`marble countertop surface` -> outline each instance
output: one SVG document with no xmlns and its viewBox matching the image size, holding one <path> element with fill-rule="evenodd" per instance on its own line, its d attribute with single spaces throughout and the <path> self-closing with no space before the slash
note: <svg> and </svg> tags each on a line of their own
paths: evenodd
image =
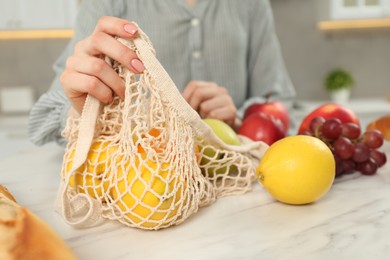
<svg viewBox="0 0 390 260">
<path fill-rule="evenodd" d="M 106 223 L 98 227 L 86 229 L 76 229 L 67 225 L 59 214 L 53 210 L 58 187 L 60 170 L 64 149 L 54 144 L 36 147 L 29 143 L 24 130 L 3 132 L 0 126 L 0 182 L 10 190 L 21 205 L 30 209 L 53 228 L 72 249 L 79 259 L 270 259 L 390 259 L 390 163 L 381 168 L 375 176 L 364 176 L 359 173 L 344 176 L 336 180 L 328 194 L 316 203 L 303 206 L 291 206 L 275 201 L 260 184 L 254 183 L 252 191 L 243 195 L 220 198 L 213 204 L 200 210 L 180 225 L 157 231 L 145 231 L 127 227 L 115 222 Z M 390 156 L 390 141 L 381 148 Z"/>
</svg>

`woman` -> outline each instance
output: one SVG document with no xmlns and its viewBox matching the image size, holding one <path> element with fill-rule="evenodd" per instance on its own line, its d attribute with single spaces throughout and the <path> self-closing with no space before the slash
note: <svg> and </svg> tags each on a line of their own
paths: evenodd
<svg viewBox="0 0 390 260">
<path fill-rule="evenodd" d="M 216 118 L 224 121 L 233 127 L 238 127 L 240 123 L 239 116 L 246 107 L 255 101 L 262 102 L 265 96 L 272 93 L 272 98 L 287 102 L 293 99 L 295 92 L 285 68 L 273 24 L 272 11 L 268 0 L 247 0 L 243 1 L 233 0 L 166 0 L 83 0 L 80 7 L 74 37 L 55 65 L 56 77 L 49 91 L 40 98 L 31 111 L 29 125 L 29 134 L 31 141 L 38 145 L 54 140 L 63 145 L 67 143 L 61 135 L 70 107 L 81 113 L 86 95 L 90 94 L 104 103 L 110 102 L 114 94 L 124 99 L 124 83 L 119 77 L 101 58 L 106 55 L 118 61 L 135 73 L 142 73 L 144 66 L 135 53 L 120 44 L 114 37 L 132 38 L 137 37 L 137 27 L 129 21 L 135 21 L 150 38 L 156 50 L 158 59 L 167 71 L 189 104 L 204 118 Z"/>
</svg>

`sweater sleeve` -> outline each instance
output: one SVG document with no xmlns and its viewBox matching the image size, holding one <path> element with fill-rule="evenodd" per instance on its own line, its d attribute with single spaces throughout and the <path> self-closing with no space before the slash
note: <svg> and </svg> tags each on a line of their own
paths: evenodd
<svg viewBox="0 0 390 260">
<path fill-rule="evenodd" d="M 70 107 L 70 103 L 63 90 L 60 81 L 60 76 L 63 69 L 66 58 L 71 48 L 71 43 L 55 63 L 54 68 L 56 75 L 49 90 L 41 96 L 31 109 L 29 117 L 28 128 L 28 133 L 30 141 L 40 146 L 48 142 L 54 141 L 63 146 L 66 144 L 66 140 L 61 135 L 62 130 L 65 128 L 68 111 Z"/>
<path fill-rule="evenodd" d="M 84 0 L 79 8 L 79 12 L 76 23 L 75 31 L 75 35 L 59 58 L 58 58 L 53 67 L 56 74 L 49 90 L 41 96 L 31 109 L 29 117 L 28 128 L 28 133 L 30 141 L 35 144 L 40 146 L 46 143 L 54 141 L 63 146 L 67 145 L 65 140 L 61 133 L 65 127 L 69 109 L 71 105 L 65 94 L 60 82 L 60 77 L 66 65 L 66 60 L 73 52 L 74 47 L 77 42 L 86 37 L 92 33 L 99 18 L 104 15 L 119 16 L 123 8 L 122 1 L 116 1 L 113 5 L 110 0 Z"/>
<path fill-rule="evenodd" d="M 264 0 L 260 1 L 256 0 L 251 2 L 250 14 L 250 37 L 249 41 L 250 47 L 248 59 L 248 77 L 249 87 L 248 98 L 244 104 L 239 110 L 241 116 L 243 112 L 250 105 L 256 102 L 264 102 L 266 96 L 270 95 L 270 100 L 278 100 L 284 103 L 288 108 L 292 107 L 294 97 L 296 93 L 284 63 L 278 39 L 275 30 L 272 10 L 268 0 Z"/>
</svg>

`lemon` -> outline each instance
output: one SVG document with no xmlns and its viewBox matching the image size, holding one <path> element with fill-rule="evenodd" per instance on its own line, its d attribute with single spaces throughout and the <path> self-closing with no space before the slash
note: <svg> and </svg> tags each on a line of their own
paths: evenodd
<svg viewBox="0 0 390 260">
<path fill-rule="evenodd" d="M 110 158 L 115 151 L 117 151 L 118 147 L 117 145 L 110 145 L 109 147 L 110 142 L 106 141 L 107 142 L 96 142 L 92 144 L 87 156 L 86 162 L 78 168 L 75 172 L 70 178 L 69 183 L 70 187 L 74 188 L 77 192 L 81 193 L 85 193 L 93 198 L 97 198 L 102 196 L 104 192 L 108 191 L 109 181 L 105 179 L 103 182 L 103 178 L 107 173 L 106 171 L 110 165 Z M 75 150 L 73 149 L 66 155 L 68 163 L 65 170 L 67 174 L 71 169 L 73 165 L 73 161 Z"/>
<path fill-rule="evenodd" d="M 89 175 L 85 175 L 79 172 L 76 172 L 76 178 L 74 174 L 72 175 L 69 181 L 69 185 L 73 188 L 77 188 L 77 192 L 82 193 L 87 193 L 89 196 L 93 198 L 97 198 L 102 197 L 103 193 L 108 190 L 109 182 L 107 181 L 102 182 L 102 179 L 94 176 Z"/>
<path fill-rule="evenodd" d="M 260 162 L 256 172 L 259 181 L 275 199 L 288 204 L 307 204 L 318 200 L 328 192 L 335 178 L 335 161 L 332 152 L 324 142 L 317 138 L 303 135 L 297 135 L 284 138 L 274 143 L 268 148 Z"/>
<path fill-rule="evenodd" d="M 110 159 L 113 153 L 117 151 L 119 146 L 115 145 L 109 145 L 112 143 L 108 141 L 102 142 L 100 142 L 99 141 L 92 144 L 88 153 L 87 158 L 86 164 L 87 170 L 88 172 L 98 174 L 104 173 L 109 166 L 111 161 Z"/>
<path fill-rule="evenodd" d="M 186 183 L 181 183 L 181 178 L 173 176 L 175 171 L 171 169 L 169 163 L 163 163 L 159 166 L 156 162 L 146 159 L 145 154 L 141 154 L 142 161 L 137 158 L 135 162 L 135 168 L 128 163 L 118 169 L 117 178 L 117 186 L 111 190 L 111 196 L 119 208 L 131 222 L 146 228 L 156 228 L 163 224 L 165 226 L 174 220 L 180 206 L 180 202 L 182 197 L 182 190 Z M 138 175 L 136 169 L 140 169 Z"/>
</svg>

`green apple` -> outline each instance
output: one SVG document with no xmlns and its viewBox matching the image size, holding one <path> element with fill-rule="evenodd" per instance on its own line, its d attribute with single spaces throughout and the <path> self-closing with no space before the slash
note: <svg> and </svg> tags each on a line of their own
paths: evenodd
<svg viewBox="0 0 390 260">
<path fill-rule="evenodd" d="M 203 120 L 225 144 L 232 145 L 237 145 L 237 146 L 241 144 L 239 139 L 236 133 L 235 132 L 229 125 L 222 121 L 217 119 L 208 118 L 204 119 Z"/>
<path fill-rule="evenodd" d="M 213 131 L 217 137 L 221 139 L 225 144 L 232 145 L 240 145 L 241 143 L 237 135 L 233 129 L 229 125 L 224 122 L 220 120 L 208 118 L 203 120 Z M 218 153 L 214 149 L 210 148 L 206 148 L 203 152 L 204 157 L 201 158 L 200 165 L 204 166 L 210 162 L 210 158 L 220 159 L 224 157 L 224 153 Z M 207 172 L 210 177 L 214 176 L 214 173 L 223 174 L 227 172 L 226 166 L 216 169 L 216 167 L 212 167 L 208 166 Z M 201 168 L 204 169 L 204 167 Z"/>
</svg>

